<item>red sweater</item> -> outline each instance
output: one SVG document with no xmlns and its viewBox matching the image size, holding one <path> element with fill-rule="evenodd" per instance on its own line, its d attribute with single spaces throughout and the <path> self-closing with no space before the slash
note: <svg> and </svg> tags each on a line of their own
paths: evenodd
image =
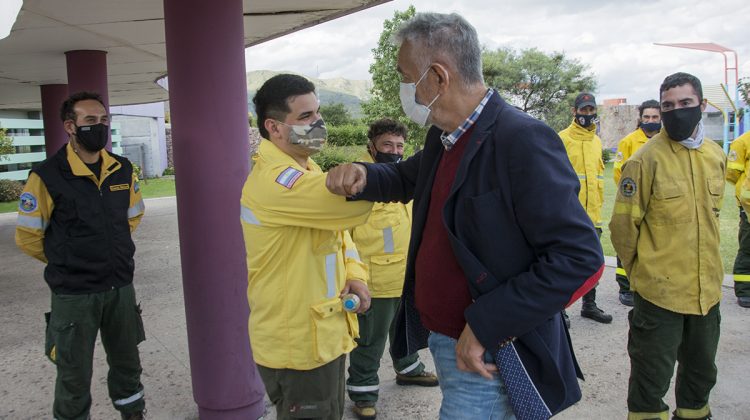
<svg viewBox="0 0 750 420">
<path fill-rule="evenodd" d="M 460 137 L 450 151 L 444 151 L 436 173 L 431 192 L 430 202 L 426 221 L 416 260 L 416 277 L 415 302 L 424 326 L 430 330 L 458 339 L 465 326 L 464 310 L 472 303 L 467 280 L 452 250 L 442 215 L 442 211 L 448 197 L 460 163 L 473 128 L 472 127 Z"/>
</svg>

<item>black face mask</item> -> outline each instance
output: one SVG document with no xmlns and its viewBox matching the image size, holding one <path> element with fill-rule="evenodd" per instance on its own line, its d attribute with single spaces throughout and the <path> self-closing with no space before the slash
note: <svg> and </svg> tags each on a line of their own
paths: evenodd
<svg viewBox="0 0 750 420">
<path fill-rule="evenodd" d="M 399 154 L 387 153 L 376 151 L 376 156 L 375 154 L 374 160 L 378 163 L 396 163 L 400 162 L 403 156 Z"/>
<path fill-rule="evenodd" d="M 78 126 L 76 132 L 76 138 L 78 142 L 83 148 L 92 153 L 97 152 L 103 149 L 107 143 L 108 138 L 109 128 L 106 124 L 97 124 L 86 126 Z"/>
<path fill-rule="evenodd" d="M 650 133 L 659 131 L 661 128 L 661 123 L 659 122 L 651 122 L 647 123 L 641 123 L 641 127 L 645 132 L 649 132 Z"/>
<path fill-rule="evenodd" d="M 587 128 L 593 124 L 596 120 L 597 118 L 597 114 L 588 115 L 580 114 L 576 113 L 575 117 L 575 121 L 582 127 Z"/>
<path fill-rule="evenodd" d="M 672 140 L 677 141 L 682 141 L 690 137 L 698 124 L 701 121 L 702 113 L 700 105 L 689 108 L 681 108 L 662 113 L 662 122 L 667 133 Z"/>
</svg>

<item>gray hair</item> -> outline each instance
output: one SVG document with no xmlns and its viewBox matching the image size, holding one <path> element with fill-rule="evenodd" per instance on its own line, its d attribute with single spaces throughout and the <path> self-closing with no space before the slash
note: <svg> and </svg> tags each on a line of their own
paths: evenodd
<svg viewBox="0 0 750 420">
<path fill-rule="evenodd" d="M 421 68 L 427 67 L 437 55 L 450 59 L 453 63 L 464 85 L 469 85 L 475 83 L 483 83 L 481 49 L 476 31 L 472 25 L 457 13 L 445 14 L 426 12 L 428 13 L 417 13 L 412 19 L 403 23 L 393 37 L 393 43 L 399 47 L 405 40 L 416 46 L 417 56 L 413 58 Z"/>
</svg>

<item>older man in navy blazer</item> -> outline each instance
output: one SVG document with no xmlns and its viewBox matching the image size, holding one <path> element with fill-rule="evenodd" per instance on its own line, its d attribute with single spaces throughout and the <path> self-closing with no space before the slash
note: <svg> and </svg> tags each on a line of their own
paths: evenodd
<svg viewBox="0 0 750 420">
<path fill-rule="evenodd" d="M 581 376 L 560 312 L 594 286 L 603 272 L 603 255 L 595 229 L 578 200 L 579 181 L 570 164 L 561 140 L 551 128 L 503 101 L 497 93 L 483 85 L 480 46 L 475 29 L 457 14 L 420 13 L 400 28 L 395 39 L 399 47 L 398 70 L 402 79 L 400 96 L 404 113 L 419 124 L 431 124 L 423 151 L 398 164 L 347 164 L 330 170 L 327 185 L 333 192 L 363 200 L 414 202 L 412 231 L 402 303 L 396 319 L 397 335 L 392 346 L 393 357 L 400 357 L 430 345 L 443 394 L 440 416 L 444 419 L 481 418 L 547 418 L 581 399 L 577 378 Z M 520 368 L 507 364 L 508 371 L 519 372 L 523 378 L 499 370 L 508 354 L 522 362 Z M 528 414 L 528 394 L 541 396 L 537 414 Z"/>
</svg>

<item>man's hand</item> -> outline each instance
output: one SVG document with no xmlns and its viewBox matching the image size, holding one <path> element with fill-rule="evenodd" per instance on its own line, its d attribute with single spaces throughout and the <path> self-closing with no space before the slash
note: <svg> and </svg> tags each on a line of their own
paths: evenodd
<svg viewBox="0 0 750 420">
<path fill-rule="evenodd" d="M 344 289 L 340 292 L 340 298 L 349 293 L 354 293 L 359 297 L 360 301 L 360 305 L 356 312 L 357 313 L 363 313 L 369 309 L 371 302 L 369 290 L 365 282 L 359 280 L 351 279 L 346 281 Z"/>
<path fill-rule="evenodd" d="M 462 371 L 471 372 L 475 372 L 487 379 L 493 379 L 493 373 L 497 373 L 498 369 L 496 365 L 491 363 L 484 363 L 484 357 L 485 349 L 475 336 L 468 323 L 467 323 L 458 340 L 456 347 L 457 368 Z"/>
<path fill-rule="evenodd" d="M 340 165 L 329 170 L 327 174 L 326 185 L 330 192 L 338 195 L 347 196 L 352 196 L 361 192 L 364 188 L 366 184 L 366 169 L 364 165 L 354 163 L 350 164 Z"/>
</svg>

